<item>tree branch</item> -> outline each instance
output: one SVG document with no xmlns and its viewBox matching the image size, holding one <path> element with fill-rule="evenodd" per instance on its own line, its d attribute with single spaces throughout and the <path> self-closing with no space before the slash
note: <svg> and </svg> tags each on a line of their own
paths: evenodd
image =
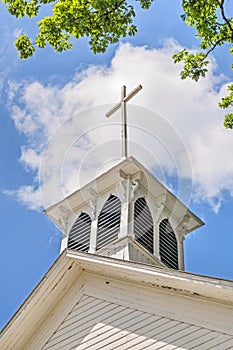
<svg viewBox="0 0 233 350">
<path fill-rule="evenodd" d="M 222 1 L 217 0 L 216 1 L 218 4 L 220 8 L 222 17 L 225 22 L 227 25 L 231 32 L 231 38 L 229 39 L 233 40 L 233 29 L 231 24 L 229 20 L 226 16 L 225 13 L 224 4 L 225 0 L 220 0 Z"/>
<path fill-rule="evenodd" d="M 222 38 L 216 41 L 214 45 L 213 43 L 213 45 L 207 52 L 203 58 L 203 61 L 207 58 L 210 53 L 215 50 L 216 47 L 222 43 L 220 42 L 223 42 L 229 39 L 233 39 L 232 38 L 231 36 L 223 38 Z"/>
<path fill-rule="evenodd" d="M 116 2 L 114 7 L 104 13 L 99 16 L 99 18 L 101 18 L 114 12 L 126 1 L 124 0 L 123 0 L 118 3 Z M 76 22 L 80 17 L 76 17 L 71 20 L 72 22 Z M 93 11 L 93 14 L 96 14 L 97 12 L 98 11 Z M 90 23 L 91 24 L 93 24 L 92 20 Z"/>
</svg>

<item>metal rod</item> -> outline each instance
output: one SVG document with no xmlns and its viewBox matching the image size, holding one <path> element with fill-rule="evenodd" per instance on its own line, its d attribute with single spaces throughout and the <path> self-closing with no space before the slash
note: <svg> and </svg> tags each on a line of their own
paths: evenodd
<svg viewBox="0 0 233 350">
<path fill-rule="evenodd" d="M 124 99 L 124 102 L 127 102 L 134 96 L 142 89 L 142 85 L 138 85 L 135 89 L 130 92 Z"/>
<path fill-rule="evenodd" d="M 122 157 L 127 159 L 128 155 L 128 145 L 127 124 L 126 103 L 133 97 L 142 89 L 142 85 L 139 85 L 134 89 L 126 96 L 126 86 L 122 86 L 121 93 L 121 101 L 119 102 L 106 113 L 106 117 L 108 118 L 118 110 L 121 109 L 121 127 L 122 147 Z"/>
<path fill-rule="evenodd" d="M 122 107 L 121 112 L 122 130 L 122 157 L 127 158 L 127 123 L 126 106 L 126 102 L 124 101 L 126 96 L 126 86 L 123 85 L 122 87 L 121 94 L 121 103 Z"/>
<path fill-rule="evenodd" d="M 107 112 L 105 116 L 108 118 L 113 114 L 119 109 L 121 108 L 121 102 L 120 102 L 117 104 Z"/>
</svg>

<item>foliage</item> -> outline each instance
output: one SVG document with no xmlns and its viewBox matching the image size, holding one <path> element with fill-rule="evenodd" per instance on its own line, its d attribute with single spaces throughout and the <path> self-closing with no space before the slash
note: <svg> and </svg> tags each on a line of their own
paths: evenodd
<svg viewBox="0 0 233 350">
<path fill-rule="evenodd" d="M 33 55 L 37 48 L 43 48 L 48 44 L 53 47 L 56 52 L 60 52 L 72 48 L 71 37 L 77 39 L 83 37 L 88 37 L 91 50 L 95 53 L 105 52 L 109 44 L 117 43 L 122 37 L 135 35 L 138 29 L 133 22 L 135 15 L 135 9 L 131 2 L 124 0 L 2 0 L 5 4 L 10 14 L 19 17 L 27 16 L 31 18 L 35 16 L 39 16 L 39 12 L 46 4 L 52 9 L 52 15 L 44 17 L 38 22 L 38 27 L 39 31 L 33 43 L 27 34 L 23 34 L 16 39 L 15 45 L 19 52 L 21 58 L 25 59 Z M 196 36 L 200 42 L 200 51 L 193 53 L 185 49 L 174 55 L 174 59 L 175 63 L 182 61 L 184 65 L 180 75 L 183 80 L 188 77 L 196 81 L 201 77 L 205 77 L 207 70 L 209 54 L 218 47 L 227 44 L 229 48 L 230 54 L 233 54 L 233 18 L 227 16 L 226 12 L 229 8 L 231 0 L 181 0 L 184 12 L 181 18 L 185 21 L 188 26 L 193 26 L 196 30 Z M 228 85 L 229 95 L 223 98 L 219 104 L 220 107 L 227 109 L 233 107 L 233 84 Z M 224 123 L 225 127 L 233 129 L 233 113 L 227 113 Z M 155 0 L 135 0 L 144 9 L 149 9 L 151 5 Z"/>
<path fill-rule="evenodd" d="M 196 53 L 190 52 L 185 49 L 173 56 L 175 63 L 183 61 L 184 65 L 180 75 L 182 80 L 188 77 L 196 81 L 201 77 L 205 77 L 207 70 L 207 66 L 209 62 L 207 59 L 210 53 L 220 46 L 227 44 L 229 48 L 229 52 L 233 55 L 233 50 L 232 46 L 233 42 L 233 18 L 228 17 L 226 13 L 230 8 L 230 0 L 182 0 L 184 14 L 181 16 L 188 26 L 193 26 L 196 30 L 196 36 L 200 41 L 199 47 L 200 51 Z M 220 108 L 233 108 L 233 83 L 228 86 L 229 95 L 223 98 L 219 104 Z M 229 113 L 225 115 L 224 127 L 233 129 L 233 113 Z"/>
<path fill-rule="evenodd" d="M 35 51 L 35 46 L 43 48 L 48 44 L 52 46 L 57 53 L 72 48 L 71 37 L 77 38 L 84 37 L 88 37 L 91 50 L 95 53 L 105 52 L 108 45 L 118 42 L 121 37 L 136 35 L 137 28 L 133 23 L 133 19 L 135 15 L 134 7 L 124 0 L 29 0 L 2 0 L 5 4 L 10 14 L 19 17 L 27 16 L 30 18 L 39 15 L 39 11 L 45 4 L 49 4 L 52 10 L 52 15 L 43 17 L 38 23 L 39 32 L 33 44 L 27 34 L 23 34 L 15 40 L 15 45 L 19 52 L 21 58 L 25 59 L 31 56 Z M 154 0 L 137 0 L 143 9 L 148 9 Z"/>
</svg>

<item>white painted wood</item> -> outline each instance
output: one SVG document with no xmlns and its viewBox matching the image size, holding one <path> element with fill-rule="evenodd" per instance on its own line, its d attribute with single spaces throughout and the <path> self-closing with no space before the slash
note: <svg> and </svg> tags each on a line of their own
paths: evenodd
<svg viewBox="0 0 233 350">
<path fill-rule="evenodd" d="M 168 335 L 160 340 L 156 345 L 155 349 L 165 349 L 167 350 L 174 347 L 174 345 L 171 345 L 178 339 L 187 336 L 187 335 L 190 336 L 199 329 L 200 329 L 200 327 L 187 324 L 188 323 L 181 323 L 184 327 L 179 330 L 179 337 L 177 337 L 177 333 L 175 332 L 176 333 L 171 332 L 172 334 Z M 168 344 L 170 345 L 167 345 Z"/>
<path fill-rule="evenodd" d="M 174 350 L 172 349 L 181 350 L 185 350 L 185 349 L 180 347 L 176 347 L 176 346 L 171 344 L 167 345 L 168 344 L 163 343 L 163 345 L 156 348 L 154 349 L 167 350 Z M 149 349 L 151 348 L 147 349 L 148 350 L 155 350 L 153 349 Z"/>
<path fill-rule="evenodd" d="M 86 275 L 86 281 L 84 289 L 86 294 L 98 297 L 100 298 L 104 296 L 105 300 L 112 301 L 130 307 L 137 308 L 139 307 L 148 312 L 152 311 L 164 317 L 175 318 L 181 321 L 185 320 L 187 322 L 198 326 L 209 327 L 216 330 L 221 330 L 233 334 L 233 308 L 228 305 L 221 304 L 201 299 L 195 299 L 191 296 L 179 295 L 166 288 L 162 289 L 158 288 L 155 293 L 154 288 L 138 286 L 136 289 L 134 284 L 120 281 L 115 281 L 110 278 L 108 280 L 108 284 L 105 283 L 105 279 L 92 275 Z M 151 301 L 156 299 L 156 303 Z"/>
<path fill-rule="evenodd" d="M 42 350 L 114 350 L 150 350 L 161 349 L 165 350 L 180 349 L 184 350 L 199 349 L 211 350 L 216 344 L 218 350 L 227 350 L 233 343 L 233 336 L 223 334 L 214 331 L 210 329 L 196 326 L 177 320 L 146 312 L 117 304 L 104 301 L 94 297 L 83 296 L 70 312 L 47 343 Z"/>
<path fill-rule="evenodd" d="M 230 335 L 222 334 L 221 335 L 217 334 L 213 339 L 208 342 L 208 345 L 210 349 L 215 348 L 218 346 L 220 350 L 221 346 L 226 346 L 221 344 L 223 344 L 227 341 L 231 339 Z M 200 344 L 200 345 L 195 347 L 195 350 L 205 350 L 206 348 L 206 344 L 204 343 L 205 344 Z"/>
<path fill-rule="evenodd" d="M 75 269 L 71 267 L 75 264 L 68 260 L 64 260 L 64 253 L 56 263 L 56 274 L 52 274 L 52 268 L 48 271 L 38 285 L 36 291 L 30 295 L 22 306 L 18 311 L 13 323 L 13 330 L 11 320 L 2 333 L 0 344 L 0 348 L 5 350 L 20 349 L 26 349 L 32 338 L 41 326 L 47 316 L 46 312 L 51 313 L 51 307 L 49 303 L 51 300 L 47 293 L 53 290 L 52 296 L 59 302 L 65 293 L 66 294 L 69 290 L 71 286 L 72 277 Z M 59 283 L 65 275 L 68 280 L 65 286 Z M 36 316 L 31 319 L 30 315 L 33 309 Z M 49 278 L 51 284 L 45 284 Z M 6 337 L 9 330 L 10 337 Z M 45 300 L 48 301 L 48 305 L 44 302 Z M 69 281 L 70 276 L 71 280 Z"/>
<path fill-rule="evenodd" d="M 114 327 L 112 326 L 103 325 L 101 329 L 96 332 L 91 337 L 83 339 L 83 343 L 80 347 L 79 345 L 79 350 L 87 349 L 93 347 L 97 350 L 104 348 L 110 345 L 114 347 L 115 340 L 119 338 L 119 337 L 122 338 L 126 335 L 131 335 L 131 334 L 127 329 L 127 328 L 130 324 L 132 330 L 136 331 L 139 327 L 140 322 L 144 322 L 146 318 L 146 315 L 135 315 L 136 319 L 134 320 L 132 325 L 132 316 L 134 315 L 129 314 L 128 315 L 114 324 Z M 125 330 L 123 330 L 121 326 L 124 319 L 125 321 Z"/>
<path fill-rule="evenodd" d="M 113 349 L 117 349 L 119 345 L 121 350 L 125 349 L 135 348 L 136 345 L 137 350 L 143 349 L 147 346 L 151 345 L 151 344 L 155 345 L 158 342 L 154 339 L 158 336 L 158 334 L 162 333 L 164 329 L 171 328 L 178 324 L 176 321 L 168 321 L 167 319 L 161 318 L 156 321 L 151 320 L 151 321 L 147 326 L 143 325 L 140 326 L 139 331 L 139 336 L 136 332 L 133 335 L 134 337 L 131 341 L 128 337 L 128 339 L 121 339 L 118 342 L 117 347 L 114 342 L 114 346 Z M 146 334 L 144 335 L 140 335 L 142 333 Z M 132 334 L 131 337 L 132 338 Z"/>
<path fill-rule="evenodd" d="M 233 284 L 230 282 L 188 274 L 178 271 L 120 261 L 84 253 L 73 254 L 64 252 L 44 278 L 3 332 L 0 339 L 0 349 L 9 350 L 137 350 L 153 350 L 157 349 L 168 350 L 178 349 L 183 350 L 226 350 L 233 349 Z"/>
<path fill-rule="evenodd" d="M 90 253 L 102 254 L 100 250 L 95 251 L 96 235 L 96 221 L 99 213 L 110 194 L 119 196 L 122 204 L 120 228 L 118 239 L 127 236 L 134 237 L 133 226 L 133 201 L 141 196 L 145 197 L 154 221 L 154 255 L 159 259 L 159 250 L 158 246 L 159 238 L 158 223 L 160 218 L 168 217 L 173 223 L 174 229 L 182 222 L 184 215 L 188 213 L 190 219 L 188 223 L 186 234 L 203 225 L 203 222 L 198 218 L 155 178 L 145 167 L 132 157 L 120 162 L 88 184 L 84 186 L 80 190 L 76 191 L 58 203 L 45 210 L 45 212 L 61 229 L 66 236 L 69 232 L 77 216 L 83 211 L 89 214 L 93 220 L 91 234 Z M 179 268 L 184 269 L 182 246 L 178 247 L 179 255 Z M 63 240 L 61 248 L 61 253 L 67 245 L 67 241 Z M 126 256 L 123 251 L 122 254 L 115 256 L 120 259 Z M 134 259 L 141 258 L 140 254 L 135 254 Z M 149 262 L 140 259 L 139 262 Z M 111 256 L 114 256 L 110 251 Z"/>
<path fill-rule="evenodd" d="M 233 348 L 233 340 L 231 339 L 228 340 L 220 344 L 210 348 L 212 349 L 210 350 L 232 350 Z"/>
<path fill-rule="evenodd" d="M 24 346 L 22 350 L 30 350 L 41 349 L 49 338 L 56 330 L 61 323 L 67 315 L 67 313 L 80 299 L 83 295 L 83 283 L 82 279 L 78 279 L 70 288 L 70 290 L 65 291 L 65 294 L 61 294 L 60 299 L 59 297 L 55 299 L 56 302 L 54 306 L 48 307 L 45 312 L 43 308 L 37 315 L 44 321 L 42 323 L 38 323 L 38 325 L 35 329 L 31 327 L 32 329 L 32 334 L 27 332 L 30 337 Z"/>
<path fill-rule="evenodd" d="M 179 269 L 183 271 L 185 270 L 184 253 L 184 241 L 183 239 L 179 240 L 178 238 L 177 243 L 178 253 L 178 257 Z"/>
<path fill-rule="evenodd" d="M 149 349 L 154 350 L 159 349 L 165 345 L 166 347 L 167 345 L 167 337 L 164 333 L 168 332 L 168 335 L 173 332 L 175 333 L 175 334 L 181 330 L 185 327 L 187 327 L 187 324 L 178 323 L 177 326 L 172 327 L 167 330 L 168 331 L 161 332 L 159 341 L 155 341 L 154 338 L 159 335 L 156 335 L 156 330 L 150 334 L 147 334 L 147 337 L 149 337 L 149 339 L 145 338 L 146 339 L 137 344 L 137 350 Z M 132 349 L 136 344 L 132 344 L 130 343 L 125 345 L 127 346 L 121 349 L 125 349 L 124 350 Z M 175 346 L 170 344 L 171 349 L 177 347 Z"/>
<path fill-rule="evenodd" d="M 207 329 L 202 329 L 198 332 L 200 333 L 196 332 L 195 333 L 191 339 L 189 338 L 185 343 L 181 342 L 181 345 L 185 348 L 191 349 L 195 349 L 197 345 L 198 346 L 204 344 L 205 344 L 206 348 L 208 348 L 208 342 L 218 335 L 217 332 L 213 332 Z"/>
<path fill-rule="evenodd" d="M 63 237 L 62 241 L 61 241 L 60 254 L 67 248 L 68 244 L 68 236 L 64 236 L 66 237 Z"/>
<path fill-rule="evenodd" d="M 89 251 L 90 253 L 94 253 L 96 250 L 97 236 L 97 232 L 98 222 L 97 218 L 94 218 L 92 221 L 91 228 L 90 243 L 90 247 Z"/>
</svg>

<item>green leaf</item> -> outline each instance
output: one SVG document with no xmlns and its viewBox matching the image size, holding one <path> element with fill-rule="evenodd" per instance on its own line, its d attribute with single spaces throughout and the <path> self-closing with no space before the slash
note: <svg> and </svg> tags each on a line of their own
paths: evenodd
<svg viewBox="0 0 233 350">
<path fill-rule="evenodd" d="M 225 128 L 229 129 L 233 129 L 233 114 L 226 114 L 224 121 L 224 124 Z"/>
<path fill-rule="evenodd" d="M 15 45 L 18 51 L 19 51 L 20 57 L 22 59 L 26 59 L 32 56 L 35 51 L 35 49 L 32 43 L 27 35 L 23 34 L 22 35 L 18 37 L 15 41 Z"/>
<path fill-rule="evenodd" d="M 38 22 L 38 32 L 32 41 L 25 33 L 18 37 L 14 43 L 22 59 L 30 58 L 37 48 L 45 48 L 48 44 L 57 52 L 61 52 L 72 48 L 72 39 L 78 39 L 83 37 L 87 37 L 89 41 L 89 46 L 94 53 L 104 53 L 109 45 L 117 43 L 122 38 L 135 35 L 137 32 L 137 27 L 134 23 L 134 19 L 136 15 L 135 9 L 132 1 L 126 0 L 7 0 L 2 0 L 10 14 L 17 17 L 21 17 L 26 16 L 30 18 L 40 15 L 40 11 L 46 4 L 50 4 L 52 11 L 52 15 L 48 17 L 42 17 Z M 192 78 L 195 82 L 201 78 L 206 76 L 208 64 L 208 56 L 217 48 L 226 44 L 230 54 L 233 55 L 233 18 L 229 17 L 226 11 L 226 0 L 181 0 L 183 11 L 181 18 L 187 25 L 193 27 L 196 31 L 195 35 L 198 40 L 198 46 L 196 52 L 190 52 L 186 48 L 175 54 L 173 57 L 175 63 L 183 62 L 183 68 L 180 73 L 181 79 Z M 221 108 L 233 108 L 233 87 L 229 87 L 229 95 L 223 98 L 219 104 Z M 134 0 L 144 9 L 148 9 L 156 0 Z M 233 63 L 231 67 L 233 70 Z"/>
</svg>

